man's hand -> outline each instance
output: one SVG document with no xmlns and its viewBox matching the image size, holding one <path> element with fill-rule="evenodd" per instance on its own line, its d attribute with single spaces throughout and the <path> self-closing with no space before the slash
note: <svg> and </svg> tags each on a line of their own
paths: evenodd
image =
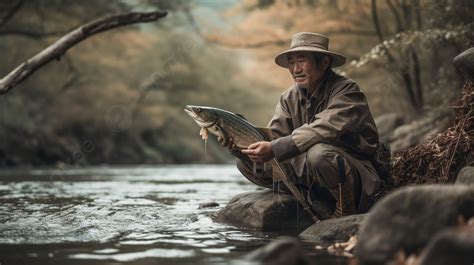
<svg viewBox="0 0 474 265">
<path fill-rule="evenodd" d="M 247 147 L 248 148 L 241 151 L 244 154 L 248 155 L 248 156 L 251 160 L 255 162 L 262 163 L 266 162 L 270 160 L 275 157 L 274 156 L 270 143 L 271 142 L 265 141 L 261 141 L 252 144 Z"/>
<path fill-rule="evenodd" d="M 230 150 L 234 150 L 236 149 L 236 145 L 234 143 L 234 139 L 230 137 L 228 139 L 226 143 L 225 141 L 222 137 L 218 137 L 217 140 L 222 146 L 226 147 Z"/>
</svg>

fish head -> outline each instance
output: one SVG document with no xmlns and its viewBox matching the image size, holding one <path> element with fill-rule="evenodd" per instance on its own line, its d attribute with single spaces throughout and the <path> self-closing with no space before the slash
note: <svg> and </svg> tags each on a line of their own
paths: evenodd
<svg viewBox="0 0 474 265">
<path fill-rule="evenodd" d="M 200 127 L 204 128 L 208 128 L 216 124 L 218 120 L 218 115 L 214 109 L 210 107 L 201 106 L 187 105 L 184 110 Z"/>
</svg>

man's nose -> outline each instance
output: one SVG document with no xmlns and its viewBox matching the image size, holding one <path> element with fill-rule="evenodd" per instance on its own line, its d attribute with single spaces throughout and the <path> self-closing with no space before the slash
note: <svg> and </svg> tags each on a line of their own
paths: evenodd
<svg viewBox="0 0 474 265">
<path fill-rule="evenodd" d="M 298 63 L 297 62 L 295 63 L 294 64 L 290 66 L 293 73 L 299 73 L 302 69 Z"/>
</svg>

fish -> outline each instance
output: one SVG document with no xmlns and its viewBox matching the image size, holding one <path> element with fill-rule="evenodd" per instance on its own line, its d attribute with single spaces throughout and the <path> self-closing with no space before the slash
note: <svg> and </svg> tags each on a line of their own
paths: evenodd
<svg viewBox="0 0 474 265">
<path fill-rule="evenodd" d="M 236 149 L 240 150 L 245 149 L 251 144 L 260 141 L 269 141 L 273 139 L 271 129 L 267 128 L 260 128 L 255 126 L 251 123 L 242 115 L 233 113 L 229 111 L 212 107 L 187 105 L 185 109 L 186 113 L 201 127 L 200 134 L 203 140 L 207 140 L 209 133 L 214 135 L 223 139 L 225 145 L 229 138 L 233 138 Z"/>
<path fill-rule="evenodd" d="M 208 140 L 209 133 L 222 139 L 225 146 L 231 137 L 235 145 L 235 149 L 240 150 L 247 149 L 250 144 L 261 141 L 271 141 L 273 138 L 271 128 L 257 127 L 248 121 L 243 115 L 234 113 L 229 111 L 213 107 L 205 106 L 187 105 L 184 110 L 197 124 L 201 128 L 200 135 L 203 140 Z M 291 183 L 277 160 L 274 158 L 268 161 L 272 169 L 273 179 L 274 182 L 283 182 L 290 191 L 312 217 L 314 221 L 322 220 L 318 214 L 309 206 L 301 192 L 296 187 L 293 183 Z M 254 165 L 254 176 L 255 174 L 255 163 Z"/>
</svg>

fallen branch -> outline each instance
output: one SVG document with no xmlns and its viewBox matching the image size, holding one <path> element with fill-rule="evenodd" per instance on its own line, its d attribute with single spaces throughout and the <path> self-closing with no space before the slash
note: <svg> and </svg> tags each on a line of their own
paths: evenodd
<svg viewBox="0 0 474 265">
<path fill-rule="evenodd" d="M 2 26 L 8 22 L 19 10 L 22 7 L 24 0 L 19 0 L 7 13 L 4 17 L 0 18 L 0 26 Z"/>
<path fill-rule="evenodd" d="M 48 47 L 19 66 L 2 79 L 0 81 L 0 94 L 6 93 L 21 82 L 23 81 L 37 70 L 51 61 L 55 59 L 59 60 L 61 56 L 65 54 L 67 50 L 90 36 L 115 28 L 131 24 L 155 21 L 166 16 L 166 12 L 156 11 L 143 13 L 133 12 L 104 17 L 83 25 L 67 34 Z"/>
</svg>

